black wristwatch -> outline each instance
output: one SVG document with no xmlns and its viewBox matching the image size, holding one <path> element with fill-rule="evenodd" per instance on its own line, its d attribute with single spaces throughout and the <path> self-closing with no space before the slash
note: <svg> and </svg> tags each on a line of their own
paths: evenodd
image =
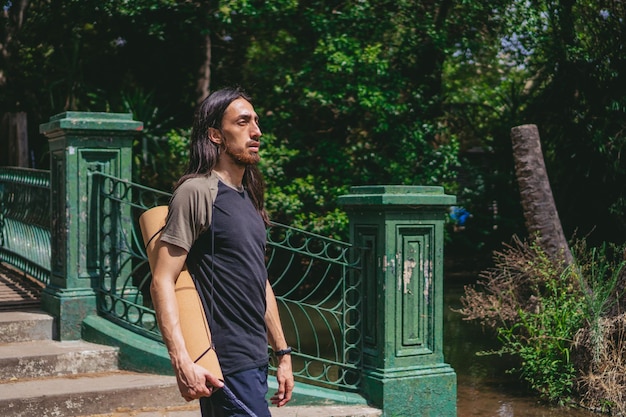
<svg viewBox="0 0 626 417">
<path fill-rule="evenodd" d="M 291 347 L 287 347 L 286 349 L 279 350 L 274 352 L 274 355 L 278 357 L 281 356 L 285 356 L 283 355 L 289 354 L 292 352 L 292 348 Z"/>
</svg>

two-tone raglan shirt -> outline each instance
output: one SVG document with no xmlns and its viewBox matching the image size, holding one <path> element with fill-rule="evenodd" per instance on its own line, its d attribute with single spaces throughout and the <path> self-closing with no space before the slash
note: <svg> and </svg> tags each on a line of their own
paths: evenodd
<svg viewBox="0 0 626 417">
<path fill-rule="evenodd" d="M 186 265 L 201 295 L 222 371 L 225 375 L 268 365 L 267 332 L 265 321 L 267 271 L 265 265 L 266 232 L 264 223 L 245 189 L 238 190 L 225 184 L 214 173 L 209 176 L 203 176 L 188 179 L 176 189 L 171 199 L 166 224 L 160 239 L 165 242 L 181 247 L 188 252 Z"/>
</svg>

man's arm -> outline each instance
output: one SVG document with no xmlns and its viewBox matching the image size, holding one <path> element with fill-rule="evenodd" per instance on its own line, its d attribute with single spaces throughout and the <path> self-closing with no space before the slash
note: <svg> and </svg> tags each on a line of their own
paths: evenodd
<svg viewBox="0 0 626 417">
<path fill-rule="evenodd" d="M 212 387 L 221 387 L 223 383 L 200 366 L 194 363 L 187 352 L 180 325 L 177 299 L 175 295 L 175 281 L 183 268 L 188 252 L 177 246 L 160 241 L 156 243 L 156 255 L 151 286 L 151 295 L 159 326 L 165 343 L 177 378 L 178 386 L 182 396 L 188 401 L 205 396 L 210 396 L 212 392 Z"/>
<path fill-rule="evenodd" d="M 275 295 L 268 280 L 266 283 L 266 310 L 265 319 L 268 332 L 268 340 L 274 351 L 282 350 L 288 347 L 283 331 L 278 311 Z M 290 401 L 294 385 L 294 379 L 292 371 L 291 356 L 289 353 L 281 356 L 277 357 L 278 362 L 276 375 L 278 384 L 278 390 L 271 398 L 272 404 L 281 407 Z"/>
</svg>

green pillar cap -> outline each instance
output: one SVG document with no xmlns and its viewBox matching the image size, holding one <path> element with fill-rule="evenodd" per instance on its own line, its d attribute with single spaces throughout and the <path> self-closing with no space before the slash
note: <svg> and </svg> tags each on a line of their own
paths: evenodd
<svg viewBox="0 0 626 417">
<path fill-rule="evenodd" d="M 447 206 L 452 205 L 456 203 L 456 196 L 452 195 L 446 195 L 442 186 L 417 186 L 395 185 L 377 185 L 375 186 L 359 186 L 351 187 L 348 195 L 339 196 L 338 203 L 345 206 L 358 205 L 409 205 L 413 206 L 418 205 Z"/>
<path fill-rule="evenodd" d="M 115 131 L 134 131 L 139 132 L 143 130 L 143 123 L 132 119 L 132 113 L 83 112 L 70 111 L 51 116 L 49 122 L 40 125 L 40 133 L 45 133 L 57 130 L 92 130 Z"/>
</svg>

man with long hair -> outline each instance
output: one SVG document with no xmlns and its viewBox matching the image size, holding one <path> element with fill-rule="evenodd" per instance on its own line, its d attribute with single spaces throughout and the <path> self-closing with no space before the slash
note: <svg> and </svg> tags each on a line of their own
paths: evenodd
<svg viewBox="0 0 626 417">
<path fill-rule="evenodd" d="M 199 107 L 193 123 L 189 164 L 185 173 L 175 186 L 155 263 L 151 292 L 159 326 L 168 350 L 181 394 L 188 401 L 200 399 L 202 417 L 245 416 L 271 417 L 267 401 L 268 340 L 277 358 L 277 373 L 278 389 L 270 401 L 280 407 L 290 401 L 294 385 L 289 348 L 284 337 L 275 297 L 267 277 L 265 262 L 266 228 L 269 221 L 264 206 L 264 183 L 257 166 L 261 134 L 258 118 L 249 98 L 241 89 L 228 88 L 213 92 Z M 202 300 L 224 377 L 224 383 L 192 361 L 186 351 L 179 320 L 178 308 L 174 290 L 176 279 L 185 264 L 193 278 Z M 224 393 L 223 384 L 234 394 L 234 398 Z"/>
</svg>

